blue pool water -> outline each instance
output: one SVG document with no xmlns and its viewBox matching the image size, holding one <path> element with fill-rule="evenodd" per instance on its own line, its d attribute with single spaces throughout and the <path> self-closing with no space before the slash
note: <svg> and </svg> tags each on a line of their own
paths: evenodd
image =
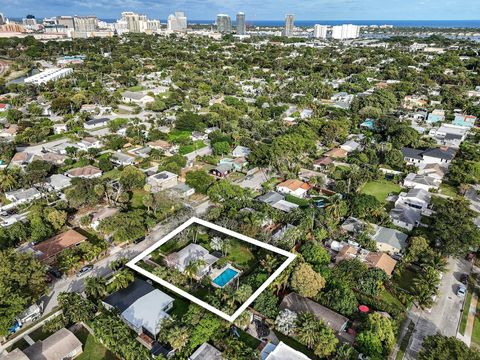
<svg viewBox="0 0 480 360">
<path fill-rule="evenodd" d="M 220 275 L 216 277 L 212 282 L 219 286 L 223 288 L 226 284 L 238 274 L 238 271 L 234 270 L 230 268 L 225 269 Z"/>
</svg>

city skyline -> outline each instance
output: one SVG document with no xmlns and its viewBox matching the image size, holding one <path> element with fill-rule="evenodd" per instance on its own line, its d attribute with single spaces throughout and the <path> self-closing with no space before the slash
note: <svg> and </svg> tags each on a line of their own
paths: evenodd
<svg viewBox="0 0 480 360">
<path fill-rule="evenodd" d="M 284 0 L 277 1 L 267 0 L 262 2 L 262 7 L 258 8 L 258 2 L 251 0 L 242 1 L 232 0 L 227 2 L 216 0 L 184 0 L 172 2 L 168 4 L 161 4 L 153 0 L 90 0 L 66 3 L 55 0 L 45 0 L 40 8 L 35 0 L 14 0 L 2 6 L 1 12 L 12 18 L 19 18 L 31 13 L 39 18 L 61 15 L 96 15 L 100 18 L 109 19 L 117 19 L 122 11 L 134 11 L 158 19 L 166 19 L 168 15 L 177 11 L 184 11 L 190 19 L 205 20 L 214 20 L 217 14 L 221 13 L 228 14 L 233 18 L 237 12 L 246 12 L 248 20 L 282 20 L 287 13 L 294 13 L 297 20 L 426 20 L 477 20 L 471 14 L 480 14 L 480 2 L 473 0 L 444 1 L 440 4 L 432 0 L 407 0 L 403 1 L 394 0 L 385 8 L 380 0 L 340 0 L 336 1 L 326 0 L 305 0 L 299 3 L 293 4 Z"/>
</svg>

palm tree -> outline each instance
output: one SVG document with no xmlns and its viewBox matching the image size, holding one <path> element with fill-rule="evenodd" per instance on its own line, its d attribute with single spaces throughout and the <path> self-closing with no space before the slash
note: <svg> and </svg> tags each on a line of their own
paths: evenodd
<svg viewBox="0 0 480 360">
<path fill-rule="evenodd" d="M 89 297 L 96 299 L 97 299 L 101 298 L 107 294 L 107 285 L 106 280 L 102 277 L 88 277 L 85 281 L 85 291 Z"/>
<path fill-rule="evenodd" d="M 298 340 L 309 348 L 313 348 L 315 344 L 318 337 L 319 329 L 319 325 L 322 323 L 311 313 L 300 313 L 297 319 L 297 336 Z"/>
<path fill-rule="evenodd" d="M 200 267 L 205 266 L 207 263 L 202 259 L 199 259 L 190 261 L 184 271 L 184 272 L 193 282 L 193 279 L 197 278 L 197 275 L 200 269 Z"/>
<path fill-rule="evenodd" d="M 188 341 L 189 337 L 189 329 L 186 327 L 177 326 L 173 327 L 168 330 L 167 340 L 170 344 L 174 350 L 179 350 L 185 346 Z"/>
<path fill-rule="evenodd" d="M 117 274 L 112 282 L 112 284 L 113 288 L 117 291 L 126 288 L 133 280 L 134 282 L 134 276 L 132 272 L 128 270 L 124 269 L 118 273 Z"/>
<path fill-rule="evenodd" d="M 276 267 L 278 263 L 278 259 L 273 256 L 269 254 L 267 254 L 264 259 L 263 258 L 260 262 L 262 266 L 269 274 L 273 272 Z"/>
</svg>

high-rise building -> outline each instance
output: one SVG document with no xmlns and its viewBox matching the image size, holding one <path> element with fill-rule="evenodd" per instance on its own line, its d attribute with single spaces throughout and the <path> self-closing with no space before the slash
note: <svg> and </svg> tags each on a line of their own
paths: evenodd
<svg viewBox="0 0 480 360">
<path fill-rule="evenodd" d="M 241 12 L 238 12 L 236 16 L 236 34 L 239 35 L 246 35 L 246 30 L 245 13 Z"/>
<path fill-rule="evenodd" d="M 80 32 L 92 32 L 97 30 L 98 28 L 98 20 L 96 16 L 74 16 L 73 20 L 74 24 L 75 31 Z"/>
<path fill-rule="evenodd" d="M 217 17 L 217 31 L 223 34 L 226 34 L 231 33 L 232 26 L 231 25 L 231 19 L 229 15 L 223 14 L 218 14 Z"/>
<path fill-rule="evenodd" d="M 6 22 L 6 18 L 3 13 L 0 13 L 0 25 L 4 25 Z"/>
<path fill-rule="evenodd" d="M 314 27 L 314 37 L 320 39 L 326 39 L 328 27 L 323 25 L 316 24 Z"/>
<path fill-rule="evenodd" d="M 58 25 L 62 25 L 67 28 L 75 28 L 73 16 L 57 16 L 56 19 L 56 24 Z"/>
<path fill-rule="evenodd" d="M 332 31 L 332 38 L 335 39 L 341 40 L 358 38 L 360 33 L 360 27 L 355 25 L 349 24 L 342 24 L 344 25 L 333 26 Z"/>
<path fill-rule="evenodd" d="M 140 17 L 140 15 L 136 13 L 132 12 L 122 12 L 121 17 L 122 15 L 122 20 L 126 22 L 128 31 L 130 32 L 137 33 L 141 32 Z"/>
<path fill-rule="evenodd" d="M 186 31 L 187 29 L 187 19 L 184 13 L 185 12 L 175 12 L 175 14 L 173 14 L 169 15 L 167 23 L 167 29 L 170 31 Z"/>
<path fill-rule="evenodd" d="M 160 30 L 161 28 L 161 23 L 159 20 L 153 19 L 151 20 L 147 20 L 147 30 L 156 31 Z"/>
<path fill-rule="evenodd" d="M 285 24 L 283 34 L 284 36 L 289 37 L 293 36 L 294 24 L 294 15 L 292 14 L 287 14 L 285 17 Z"/>
</svg>

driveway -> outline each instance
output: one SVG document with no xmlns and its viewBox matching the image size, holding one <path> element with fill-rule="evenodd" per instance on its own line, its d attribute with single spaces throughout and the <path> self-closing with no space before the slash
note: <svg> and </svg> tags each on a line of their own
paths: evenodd
<svg viewBox="0 0 480 360">
<path fill-rule="evenodd" d="M 439 333 L 445 336 L 456 336 L 464 300 L 456 295 L 456 291 L 461 284 L 460 279 L 461 274 L 471 272 L 472 264 L 463 259 L 450 258 L 448 262 L 448 270 L 444 273 L 439 290 L 439 295 L 434 305 L 430 311 L 427 310 L 423 311 L 416 309 L 412 310 L 408 315 L 415 324 L 415 329 L 406 352 L 405 359 L 416 359 L 419 351 L 421 350 L 421 346 L 425 337 Z"/>
</svg>

